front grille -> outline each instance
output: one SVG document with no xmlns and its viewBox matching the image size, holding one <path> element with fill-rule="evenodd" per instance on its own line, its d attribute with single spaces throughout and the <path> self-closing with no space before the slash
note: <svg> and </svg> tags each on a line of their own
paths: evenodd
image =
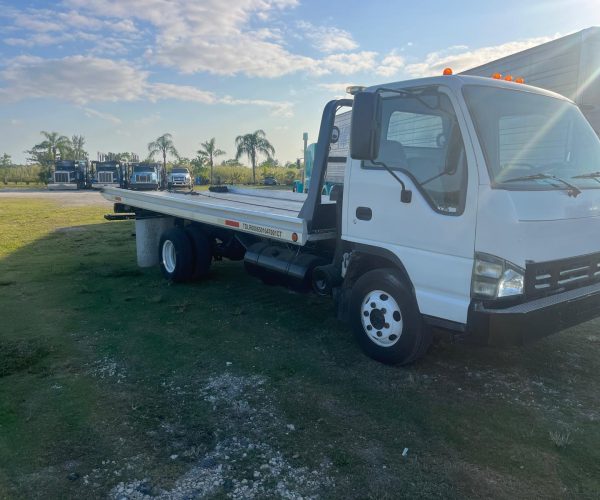
<svg viewBox="0 0 600 500">
<path fill-rule="evenodd" d="M 98 182 L 103 183 L 112 183 L 113 181 L 113 173 L 111 172 L 99 172 L 98 175 Z"/>
<path fill-rule="evenodd" d="M 151 181 L 150 176 L 148 175 L 138 175 L 136 181 L 139 183 L 150 183 Z"/>
<path fill-rule="evenodd" d="M 566 291 L 600 282 L 600 252 L 582 256 L 538 263 L 527 263 L 525 273 L 525 285 L 527 297 L 536 298 Z"/>
<path fill-rule="evenodd" d="M 69 183 L 69 173 L 67 172 L 55 172 L 54 177 L 55 183 Z"/>
</svg>

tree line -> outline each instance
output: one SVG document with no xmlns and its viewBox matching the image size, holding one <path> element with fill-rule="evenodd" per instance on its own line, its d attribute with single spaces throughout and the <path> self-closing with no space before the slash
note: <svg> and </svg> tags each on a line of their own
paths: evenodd
<svg viewBox="0 0 600 500">
<path fill-rule="evenodd" d="M 256 183 L 257 168 L 263 177 L 273 176 L 281 183 L 290 184 L 299 174 L 296 163 L 288 162 L 284 167 L 274 158 L 275 148 L 267 138 L 266 133 L 260 129 L 253 132 L 237 136 L 235 140 L 235 152 L 233 158 L 216 163 L 218 158 L 227 155 L 226 151 L 219 148 L 214 137 L 200 143 L 200 148 L 196 152 L 196 157 L 190 159 L 179 155 L 171 133 L 166 133 L 148 143 L 146 161 L 154 161 L 158 157 L 167 171 L 175 165 L 189 168 L 196 177 L 201 177 L 212 184 L 216 181 L 232 183 Z M 29 165 L 14 165 L 6 152 L 0 159 L 0 180 L 6 182 L 47 182 L 56 160 L 88 160 L 88 154 L 84 148 L 86 141 L 82 135 L 74 135 L 70 138 L 55 132 L 41 131 L 43 140 L 26 151 Z M 108 158 L 123 161 L 131 161 L 134 155 L 130 153 L 107 153 Z M 244 156 L 251 165 L 251 178 L 249 169 L 239 162 Z"/>
</svg>

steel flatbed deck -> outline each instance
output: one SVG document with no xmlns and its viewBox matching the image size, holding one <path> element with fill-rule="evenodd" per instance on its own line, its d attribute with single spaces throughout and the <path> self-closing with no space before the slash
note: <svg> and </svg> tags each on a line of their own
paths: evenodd
<svg viewBox="0 0 600 500">
<path fill-rule="evenodd" d="M 145 192 L 135 191 L 112 187 L 106 187 L 102 189 L 102 196 L 112 202 L 183 219 L 236 230 L 297 245 L 303 245 L 309 241 L 321 240 L 335 237 L 335 229 L 309 233 L 306 221 L 298 216 L 308 195 L 293 192 L 255 189 L 228 188 L 226 192 L 197 191 L 187 192 L 157 191 Z M 323 203 L 331 203 L 327 196 L 322 196 Z"/>
</svg>

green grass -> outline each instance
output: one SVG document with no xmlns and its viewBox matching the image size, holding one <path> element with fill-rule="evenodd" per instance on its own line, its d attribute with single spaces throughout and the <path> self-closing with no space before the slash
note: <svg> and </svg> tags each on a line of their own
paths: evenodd
<svg viewBox="0 0 600 500">
<path fill-rule="evenodd" d="M 8 183 L 0 182 L 0 190 L 21 189 L 41 189 L 46 188 L 46 184 L 37 182 L 17 182 L 9 181 Z"/>
<path fill-rule="evenodd" d="M 0 498 L 104 498 L 118 483 L 146 479 L 153 492 L 168 491 L 190 474 L 207 474 L 197 463 L 215 456 L 224 474 L 204 497 L 224 498 L 240 480 L 252 484 L 265 459 L 284 459 L 287 469 L 265 475 L 258 497 L 277 496 L 277 481 L 291 492 L 341 498 L 490 498 L 594 498 L 600 490 L 600 395 L 599 384 L 600 322 L 594 321 L 520 349 L 496 350 L 438 341 L 424 361 L 407 368 L 384 366 L 363 357 L 345 327 L 334 320 L 329 301 L 263 285 L 243 273 L 240 263 L 216 262 L 206 283 L 170 286 L 155 269 L 137 269 L 132 221 L 103 223 L 104 206 L 61 208 L 49 201 L 0 199 Z M 235 447 L 238 442 L 259 444 L 243 453 Z"/>
</svg>

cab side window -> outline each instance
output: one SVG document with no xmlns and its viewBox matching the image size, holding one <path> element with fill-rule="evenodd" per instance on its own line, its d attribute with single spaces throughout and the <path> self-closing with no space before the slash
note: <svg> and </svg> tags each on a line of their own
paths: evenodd
<svg viewBox="0 0 600 500">
<path fill-rule="evenodd" d="M 463 139 L 453 108 L 447 96 L 439 93 L 416 97 L 408 96 L 384 97 L 382 111 L 383 128 L 377 162 L 383 162 L 390 168 L 404 172 L 411 178 L 430 205 L 436 212 L 446 215 L 459 215 L 463 212 L 466 194 L 467 170 Z M 363 167 L 369 169 L 382 167 L 370 162 L 364 162 Z"/>
</svg>

